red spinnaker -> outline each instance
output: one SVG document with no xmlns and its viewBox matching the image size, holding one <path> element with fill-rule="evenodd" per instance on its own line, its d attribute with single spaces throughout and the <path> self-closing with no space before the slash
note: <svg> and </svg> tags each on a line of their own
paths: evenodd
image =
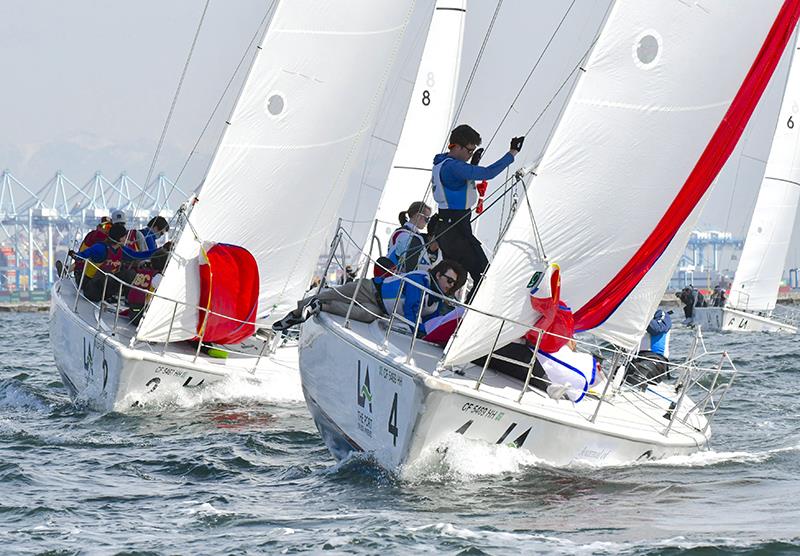
<svg viewBox="0 0 800 556">
<path fill-rule="evenodd" d="M 800 0 L 785 0 L 757 56 L 724 117 L 689 176 L 672 203 L 653 231 L 630 260 L 606 286 L 574 314 L 576 330 L 587 330 L 599 326 L 616 310 L 665 251 L 677 232 L 706 192 L 734 149 L 780 59 L 800 17 Z"/>
<path fill-rule="evenodd" d="M 208 262 L 200 265 L 200 307 L 209 309 L 213 314 L 209 314 L 203 331 L 205 311 L 199 311 L 197 328 L 198 334 L 206 343 L 229 344 L 239 343 L 250 336 L 255 332 L 254 323 L 257 311 L 259 292 L 259 277 L 257 264 L 251 253 L 242 247 L 223 244 L 216 244 L 207 251 Z M 237 320 L 232 320 L 218 315 L 223 315 Z"/>
</svg>

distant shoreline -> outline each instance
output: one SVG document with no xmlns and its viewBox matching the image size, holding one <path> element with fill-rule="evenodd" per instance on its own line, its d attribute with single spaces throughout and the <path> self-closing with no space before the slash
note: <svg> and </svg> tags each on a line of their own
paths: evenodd
<svg viewBox="0 0 800 556">
<path fill-rule="evenodd" d="M 0 312 L 45 312 L 49 310 L 50 306 L 50 301 L 37 301 L 33 302 L 29 301 L 21 301 L 19 302 L 12 302 L 0 303 Z"/>
</svg>

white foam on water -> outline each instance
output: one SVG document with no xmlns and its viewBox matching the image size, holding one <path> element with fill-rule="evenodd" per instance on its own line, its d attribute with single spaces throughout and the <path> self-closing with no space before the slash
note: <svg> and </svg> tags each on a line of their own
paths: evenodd
<svg viewBox="0 0 800 556">
<path fill-rule="evenodd" d="M 475 477 L 517 473 L 528 467 L 540 466 L 547 463 L 527 451 L 503 445 L 493 445 L 480 441 L 466 438 L 454 433 L 438 446 L 427 448 L 416 460 L 402 467 L 400 475 L 403 480 L 414 482 L 430 480 L 469 480 Z"/>
<path fill-rule="evenodd" d="M 544 534 L 512 532 L 493 530 L 471 529 L 445 522 L 441 522 L 406 528 L 413 533 L 475 542 L 477 546 L 491 551 L 491 547 L 508 548 L 523 553 L 532 551 L 550 554 L 579 555 L 614 555 L 630 553 L 637 554 L 644 550 L 660 550 L 669 549 L 690 550 L 703 547 L 745 549 L 761 545 L 765 541 L 759 540 L 748 540 L 725 537 L 706 539 L 688 539 L 684 536 L 680 536 L 646 541 L 593 541 L 583 543 L 567 538 L 568 533 L 558 537 Z"/>
<path fill-rule="evenodd" d="M 204 502 L 192 507 L 183 509 L 182 512 L 191 515 L 211 516 L 228 515 L 234 513 L 230 511 L 218 509 L 208 502 Z M 189 502 L 185 502 L 185 504 L 196 504 L 196 501 L 191 501 Z"/>
<path fill-rule="evenodd" d="M 704 467 L 717 465 L 725 463 L 760 463 L 769 459 L 770 452 L 753 453 L 744 451 L 718 452 L 711 450 L 707 451 L 702 451 L 687 455 L 679 455 L 667 457 L 662 459 L 643 462 L 643 465 L 679 467 Z"/>
<path fill-rule="evenodd" d="M 288 372 L 283 374 L 271 376 L 267 381 L 243 376 L 230 376 L 218 382 L 193 388 L 158 390 L 149 394 L 142 400 L 140 395 L 132 395 L 130 400 L 124 400 L 120 405 L 124 407 L 132 405 L 134 400 L 139 400 L 139 407 L 177 406 L 183 408 L 189 408 L 213 403 L 252 402 L 276 402 L 299 403 L 304 401 L 298 372 Z"/>
<path fill-rule="evenodd" d="M 46 411 L 50 409 L 50 405 L 28 390 L 26 388 L 16 384 L 8 384 L 0 390 L 0 407 L 4 408 L 27 409 L 32 409 L 38 411 Z"/>
</svg>

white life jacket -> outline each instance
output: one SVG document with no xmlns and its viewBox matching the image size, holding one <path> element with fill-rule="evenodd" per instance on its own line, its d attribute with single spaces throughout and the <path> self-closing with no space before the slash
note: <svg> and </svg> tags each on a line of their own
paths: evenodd
<svg viewBox="0 0 800 556">
<path fill-rule="evenodd" d="M 409 221 L 390 235 L 387 253 L 387 258 L 389 258 L 395 266 L 402 269 L 410 246 L 413 239 L 417 239 L 421 246 L 418 262 L 415 268 L 406 268 L 407 272 L 418 270 L 425 271 L 429 270 L 434 264 L 427 250 L 425 239 Z"/>
</svg>

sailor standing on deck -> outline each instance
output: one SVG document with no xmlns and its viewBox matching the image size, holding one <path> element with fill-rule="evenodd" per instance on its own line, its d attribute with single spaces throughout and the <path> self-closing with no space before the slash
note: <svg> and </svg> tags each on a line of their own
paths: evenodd
<svg viewBox="0 0 800 556">
<path fill-rule="evenodd" d="M 448 152 L 435 155 L 432 173 L 433 196 L 439 207 L 438 215 L 434 216 L 438 242 L 444 258 L 458 261 L 466 268 L 473 281 L 473 287 L 467 295 L 467 302 L 471 299 L 481 277 L 488 265 L 488 260 L 479 241 L 473 234 L 471 224 L 471 212 L 479 200 L 475 182 L 494 178 L 510 165 L 522 147 L 524 136 L 511 139 L 511 148 L 502 158 L 487 167 L 477 166 L 483 149 L 477 150 L 481 142 L 481 138 L 477 131 L 467 125 L 460 125 L 451 131 Z"/>
</svg>

